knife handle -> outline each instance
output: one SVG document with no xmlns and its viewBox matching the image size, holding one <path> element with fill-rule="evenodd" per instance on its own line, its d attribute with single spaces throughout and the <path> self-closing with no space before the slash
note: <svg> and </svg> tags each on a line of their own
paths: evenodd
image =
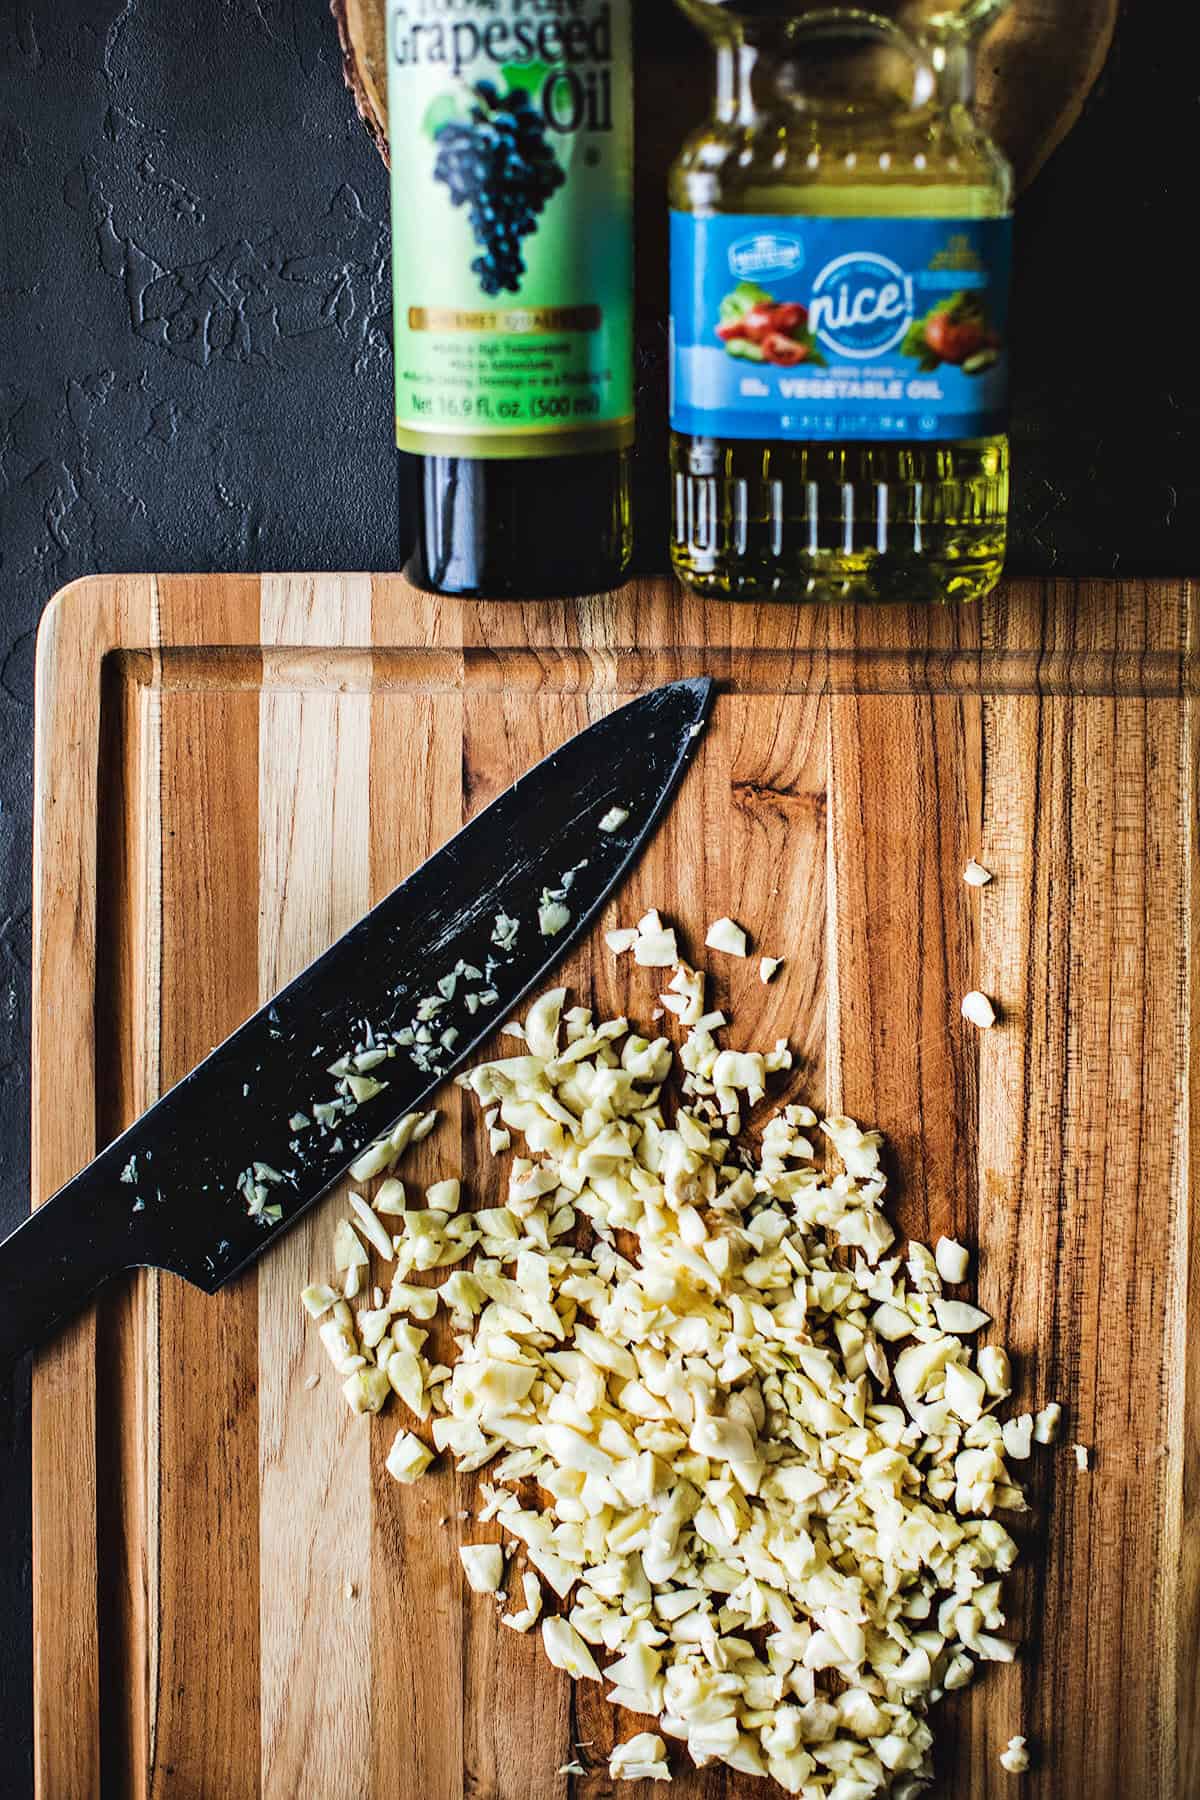
<svg viewBox="0 0 1200 1800">
<path fill-rule="evenodd" d="M 34 1347 L 83 1307 L 92 1294 L 111 1276 L 144 1260 L 144 1230 L 139 1216 L 133 1212 L 134 1198 L 125 1186 L 114 1196 L 112 1172 L 94 1163 L 27 1217 L 0 1245 L 0 1365 L 9 1364 Z"/>
</svg>

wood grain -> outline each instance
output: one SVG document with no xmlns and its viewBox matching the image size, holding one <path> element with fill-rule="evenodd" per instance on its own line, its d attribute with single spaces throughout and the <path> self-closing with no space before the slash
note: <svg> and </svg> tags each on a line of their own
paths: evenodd
<svg viewBox="0 0 1200 1800">
<path fill-rule="evenodd" d="M 695 770 L 604 923 L 662 904 L 749 1040 L 788 1034 L 798 1053 L 797 1090 L 886 1129 L 901 1228 L 928 1239 L 948 1229 L 979 1246 L 975 1288 L 1014 1354 L 1023 1405 L 1058 1397 L 1068 1409 L 1067 1446 L 1029 1465 L 1032 1505 L 1010 1611 L 1024 1651 L 940 1716 L 940 1795 L 995 1800 L 1014 1791 L 996 1754 L 1020 1730 L 1037 1751 L 1022 1793 L 1040 1800 L 1190 1800 L 1200 1774 L 1197 1325 L 1200 1309 L 1194 1179 L 1196 717 L 1192 590 L 1184 583 L 1011 584 L 975 613 L 702 607 L 664 584 L 552 608 L 449 606 L 383 577 L 96 580 L 67 591 L 48 612 L 39 654 L 36 881 L 35 1198 L 50 1192 L 159 1089 L 531 762 L 626 694 L 704 668 L 724 685 Z M 132 1277 L 38 1359 L 34 1389 L 37 1781 L 41 1797 L 309 1795 L 334 1800 L 602 1800 L 610 1742 L 644 1725 L 567 1681 L 463 1584 L 456 1548 L 491 1531 L 467 1520 L 479 1483 L 443 1470 L 404 1490 L 381 1467 L 398 1419 L 352 1420 L 295 1297 L 304 1280 L 326 1274 L 336 1195 L 242 1282 L 210 1301 L 155 1274 Z M 404 1169 L 414 1185 L 459 1172 L 473 1197 L 492 1179 L 476 1123 L 448 1090 L 441 1129 Z M 591 943 L 563 967 L 572 988 L 648 1021 L 658 983 Z M 705 925 L 729 911 L 785 966 L 768 988 L 748 963 L 701 953 Z M 674 1792 L 690 1800 L 765 1791 L 720 1770 L 687 1771 L 678 1760 Z M 961 992 L 977 984 L 996 997 L 1000 1021 L 982 1036 L 959 1018 Z M 63 1043 L 85 1046 L 70 1109 L 59 1084 Z M 972 853 L 997 877 L 979 892 L 960 881 Z M 584 1739 L 594 1775 L 558 1776 Z M 1092 1446 L 1093 1469 L 1076 1471 L 1069 1440 Z"/>
<path fill-rule="evenodd" d="M 451 1479 L 401 1489 L 385 1472 L 384 1461 L 399 1421 L 392 1419 L 372 1440 L 371 1602 L 372 1770 L 380 1793 L 420 1792 L 431 1800 L 462 1800 L 465 1793 L 464 1633 L 468 1624 L 456 1547 L 463 1533 L 457 1514 L 467 1504 L 472 1484 Z M 459 827 L 462 821 L 463 701 L 458 692 L 436 697 L 388 690 L 371 701 L 370 815 L 372 819 L 370 869 L 371 899 L 378 899 Z M 458 1174 L 461 1149 L 459 1092 L 453 1088 L 438 1100 L 446 1115 L 437 1150 L 422 1145 L 405 1160 L 404 1177 L 416 1190 L 442 1172 Z M 450 1349 L 444 1320 L 429 1348 Z"/>
<path fill-rule="evenodd" d="M 202 1293 L 171 1277 L 148 1270 L 146 1372 L 154 1371 L 147 1412 L 154 1431 L 153 1510 L 146 1515 L 147 1593 L 143 1628 L 153 1667 L 142 1767 L 133 1769 L 134 1789 L 158 1798 L 182 1791 L 256 1797 L 260 1683 L 258 1522 L 260 1501 L 254 1450 L 258 1435 L 257 1279 L 254 1271 L 233 1284 L 220 1308 L 209 1308 Z M 251 694 L 181 697 L 177 705 L 154 707 L 161 773 L 158 890 L 177 899 L 159 911 L 158 1087 L 175 1083 L 258 1003 L 257 915 L 241 902 L 258 880 L 257 706 Z M 221 1622 L 213 1634 L 196 1632 L 197 1617 Z M 194 1713 L 208 1721 L 203 1735 L 190 1729 Z"/>
<path fill-rule="evenodd" d="M 34 1643 L 35 1777 L 41 1793 L 91 1793 L 100 1783 L 100 1697 L 97 1631 L 95 1318 L 89 1314 L 71 1326 L 40 1356 L 32 1392 L 33 1476 L 33 1544 L 37 1570 L 38 1626 Z M 96 989 L 96 831 L 101 700 L 100 665 L 105 646 L 115 637 L 115 583 L 92 590 L 90 613 L 68 589 L 64 604 L 49 614 L 39 638 L 37 684 L 44 701 L 35 740 L 35 784 L 42 801 L 36 812 L 34 846 L 33 980 L 35 997 L 32 1052 L 35 1065 L 52 1058 L 58 1040 L 86 1046 L 93 1038 Z M 85 1054 L 79 1058 L 72 1107 L 35 1108 L 31 1147 L 33 1200 L 47 1198 L 94 1150 L 95 1061 Z M 78 1498 L 78 1508 L 60 1504 L 68 1489 Z M 69 1710 L 60 1705 L 64 1693 L 77 1697 Z M 81 859 L 88 879 L 75 879 Z"/>
<path fill-rule="evenodd" d="M 979 116 L 1013 163 L 1020 185 L 1026 186 L 1075 123 L 1108 55 L 1117 17 L 1117 0 L 1014 0 L 1010 9 L 984 41 L 979 63 Z M 700 38 L 683 24 L 669 0 L 640 0 L 635 9 L 639 87 L 638 148 L 639 184 L 656 195 L 663 189 L 665 171 L 688 130 L 702 117 L 711 76 L 710 58 Z M 380 155 L 388 161 L 385 0 L 329 0 L 341 42 L 344 79 Z M 938 5 L 919 3 L 877 10 L 912 14 L 938 11 Z"/>
<path fill-rule="evenodd" d="M 363 1641 L 371 1614 L 371 1460 L 369 1436 L 359 1432 L 296 1297 L 323 1256 L 335 1195 L 284 1239 L 258 1283 L 257 1343 L 271 1345 L 271 1356 L 260 1359 L 258 1448 L 262 1577 L 258 1590 L 263 1692 L 261 1783 L 264 1800 L 286 1800 L 299 1792 L 355 1800 L 371 1749 L 371 1668 Z M 260 699 L 257 774 L 261 814 L 257 879 L 259 932 L 256 1003 L 268 998 L 359 917 L 370 905 L 369 782 L 370 695 L 272 685 Z M 263 579 L 260 616 L 264 666 L 270 670 L 277 645 L 368 644 L 370 633 L 370 586 L 366 578 L 314 578 L 307 584 L 269 577 Z M 294 1594 L 312 1594 L 314 1604 L 296 1608 Z M 314 1372 L 320 1377 L 312 1390 L 301 1385 Z"/>
</svg>

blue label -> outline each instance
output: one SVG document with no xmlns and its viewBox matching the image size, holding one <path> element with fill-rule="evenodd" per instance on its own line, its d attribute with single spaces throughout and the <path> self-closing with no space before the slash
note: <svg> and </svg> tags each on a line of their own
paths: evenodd
<svg viewBox="0 0 1200 1800">
<path fill-rule="evenodd" d="M 689 435 L 757 439 L 962 440 L 1004 430 L 1007 394 L 1007 325 L 1011 228 L 1009 219 L 887 219 L 729 214 L 711 218 L 671 213 L 671 417 L 674 430 Z"/>
</svg>

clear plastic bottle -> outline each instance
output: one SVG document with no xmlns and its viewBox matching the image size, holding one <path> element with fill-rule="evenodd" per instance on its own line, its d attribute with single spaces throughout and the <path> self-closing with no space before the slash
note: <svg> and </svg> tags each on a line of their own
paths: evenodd
<svg viewBox="0 0 1200 1800">
<path fill-rule="evenodd" d="M 1008 443 L 1004 434 L 1011 172 L 972 114 L 977 40 L 1006 0 L 938 8 L 883 4 L 870 12 L 783 0 L 679 0 L 682 10 L 712 38 L 718 67 L 714 116 L 687 142 L 671 173 L 673 562 L 680 579 L 705 596 L 742 599 L 935 601 L 978 599 L 993 587 L 1004 563 L 1008 493 Z"/>
</svg>

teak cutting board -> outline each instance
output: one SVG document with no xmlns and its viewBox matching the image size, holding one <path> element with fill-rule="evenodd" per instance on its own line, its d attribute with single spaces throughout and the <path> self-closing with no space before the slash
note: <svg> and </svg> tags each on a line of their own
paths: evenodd
<svg viewBox="0 0 1200 1800">
<path fill-rule="evenodd" d="M 1026 1649 L 939 1713 L 941 1795 L 993 1800 L 1019 1791 L 996 1757 L 1016 1731 L 1036 1747 L 1027 1800 L 1184 1800 L 1200 1791 L 1200 1566 L 1195 1141 L 1196 598 L 1185 584 L 1012 584 L 976 612 L 700 608 L 661 584 L 578 605 L 463 607 L 417 595 L 396 578 L 287 576 L 91 579 L 61 594 L 41 630 L 38 695 L 34 1186 L 41 1197 L 526 766 L 625 693 L 704 669 L 724 684 L 698 763 L 608 922 L 659 904 L 698 954 L 708 920 L 729 911 L 787 965 L 770 989 L 746 966 L 708 957 L 740 1043 L 791 1037 L 805 1094 L 888 1133 L 901 1226 L 929 1241 L 945 1230 L 979 1246 L 978 1294 L 1017 1360 L 1019 1403 L 1064 1402 L 1065 1444 L 1027 1464 L 1033 1508 L 1009 1615 Z M 176 1796 L 192 1800 L 600 1800 L 609 1745 L 647 1722 L 614 1716 L 593 1685 L 573 1686 L 465 1587 L 455 1552 L 476 1485 L 442 1470 L 403 1490 L 382 1469 L 400 1406 L 372 1424 L 352 1418 L 296 1294 L 330 1269 L 331 1199 L 246 1278 L 213 1300 L 155 1273 L 129 1277 L 37 1361 L 34 1394 L 37 1773 L 42 1800 Z M 478 1139 L 451 1089 L 441 1129 L 404 1169 L 418 1181 L 461 1171 L 472 1197 L 490 1180 Z M 566 977 L 600 1004 L 648 1019 L 655 980 L 593 945 L 571 958 Z M 677 1752 L 677 1796 L 766 1796 L 766 1783 L 686 1769 Z M 996 997 L 1002 1021 L 983 1035 L 959 1018 L 960 996 L 977 985 Z M 582 1740 L 600 1772 L 584 1780 L 556 1774 Z M 981 893 L 960 880 L 973 853 L 996 873 Z M 1077 1471 L 1071 1441 L 1092 1447 L 1092 1471 Z"/>
</svg>

